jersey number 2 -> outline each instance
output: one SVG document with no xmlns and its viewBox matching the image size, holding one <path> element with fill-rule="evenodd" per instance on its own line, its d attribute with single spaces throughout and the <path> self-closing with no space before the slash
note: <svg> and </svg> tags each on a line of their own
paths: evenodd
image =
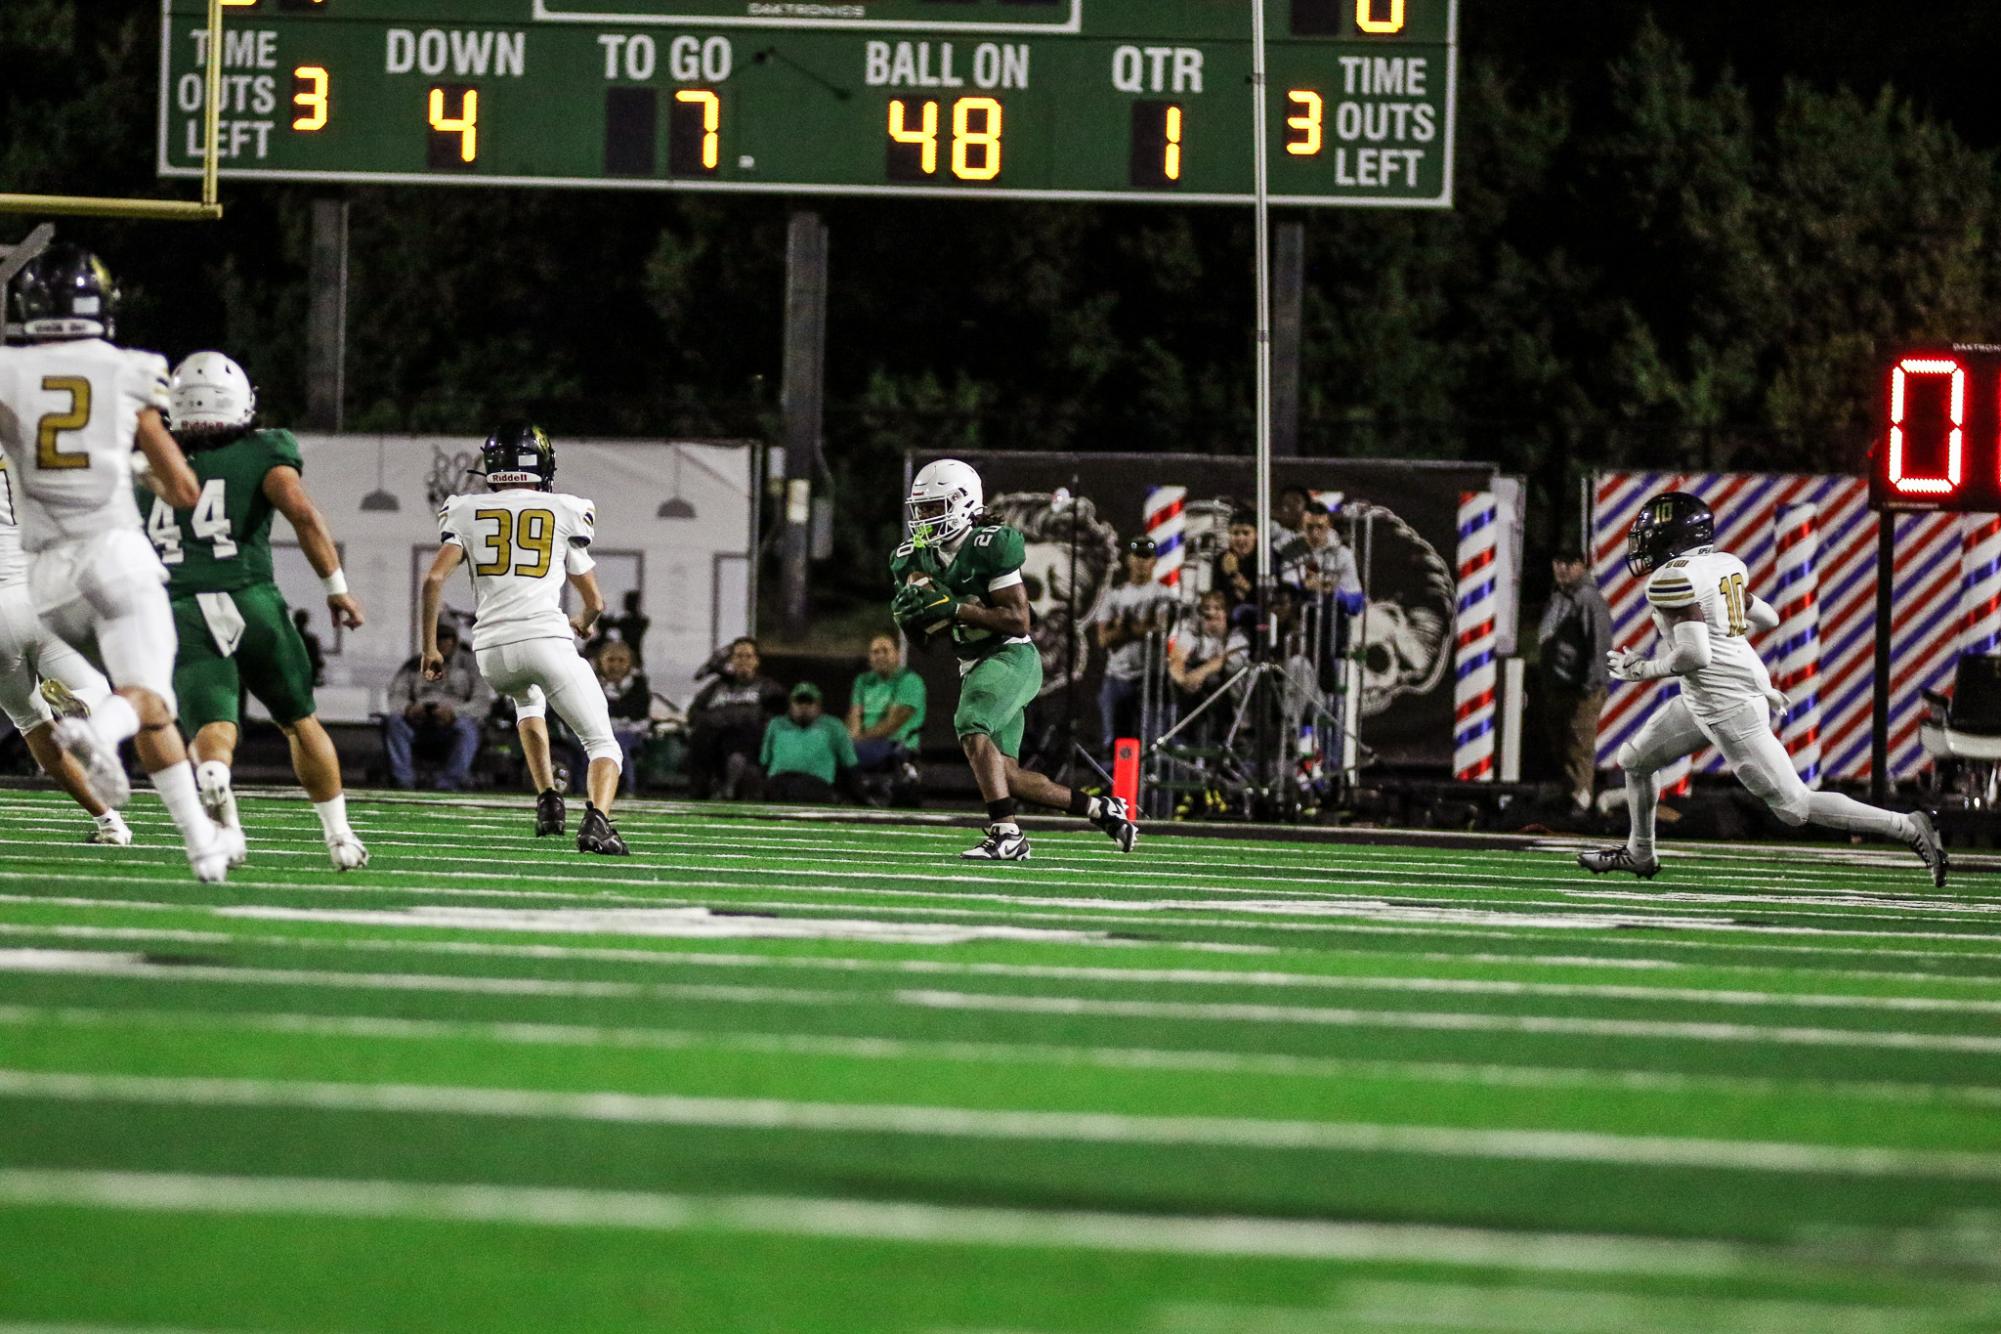
<svg viewBox="0 0 2001 1334">
<path fill-rule="evenodd" d="M 92 405 L 91 385 L 88 379 L 77 377 L 45 377 L 42 382 L 43 391 L 69 394 L 71 402 L 67 411 L 47 413 L 39 419 L 37 433 L 37 468 L 54 470 L 86 468 L 91 464 L 88 452 L 66 452 L 60 448 L 60 434 L 66 431 L 80 431 L 89 424 Z"/>
<path fill-rule="evenodd" d="M 1728 625 L 1728 633 L 1734 637 L 1741 637 L 1747 634 L 1749 629 L 1746 615 L 1745 576 L 1740 573 L 1727 576 L 1719 582 L 1719 591 L 1723 601 Z"/>
<path fill-rule="evenodd" d="M 555 515 L 548 509 L 525 509 L 515 512 L 504 509 L 482 509 L 475 512 L 476 521 L 495 520 L 495 529 L 489 536 L 493 559 L 475 564 L 475 573 L 484 576 L 501 576 L 511 573 L 528 578 L 541 578 L 550 571 L 556 526 Z M 512 561 L 516 546 L 525 554 L 519 564 Z"/>
</svg>

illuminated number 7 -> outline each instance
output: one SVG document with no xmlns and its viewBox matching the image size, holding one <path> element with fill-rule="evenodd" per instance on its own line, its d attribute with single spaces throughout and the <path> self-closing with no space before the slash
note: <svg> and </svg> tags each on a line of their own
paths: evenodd
<svg viewBox="0 0 2001 1334">
<path fill-rule="evenodd" d="M 1324 103 L 1320 94 L 1309 90 L 1295 89 L 1288 92 L 1288 100 L 1302 108 L 1301 113 L 1288 118 L 1285 123 L 1289 128 L 1300 132 L 1301 138 L 1288 140 L 1285 145 L 1288 154 L 1299 156 L 1313 156 L 1321 152 Z"/>
<path fill-rule="evenodd" d="M 680 90 L 675 93 L 676 103 L 701 105 L 703 127 L 701 161 L 704 168 L 712 170 L 718 166 L 719 156 L 720 100 L 715 92 L 704 90 Z"/>
<path fill-rule="evenodd" d="M 937 102 L 928 100 L 921 103 L 921 119 L 918 130 L 910 130 L 907 125 L 906 103 L 901 99 L 892 99 L 889 105 L 888 133 L 894 142 L 920 145 L 920 164 L 922 173 L 928 175 L 936 173 L 938 149 L 937 137 L 939 116 Z"/>
<path fill-rule="evenodd" d="M 457 132 L 460 136 L 459 156 L 462 161 L 469 164 L 477 159 L 478 89 L 467 89 L 463 92 L 459 113 L 451 118 L 445 115 L 445 89 L 433 88 L 429 90 L 428 119 L 430 127 L 435 131 L 446 133 Z"/>
<path fill-rule="evenodd" d="M 1962 480 L 1966 372 L 1959 360 L 1948 358 L 1903 357 L 1894 367 L 1891 378 L 1891 404 L 1887 467 L 1889 485 L 1903 495 L 1945 495 L 1957 491 Z M 1907 383 L 1910 376 L 1949 376 L 1950 425 L 1947 440 L 1946 476 L 1942 477 L 1912 477 L 1905 475 Z"/>
<path fill-rule="evenodd" d="M 1356 24 L 1362 32 L 1373 34 L 1393 34 L 1401 31 L 1405 25 L 1405 0 L 1389 0 L 1389 16 L 1385 19 L 1375 18 L 1376 0 L 1356 0 Z"/>
</svg>

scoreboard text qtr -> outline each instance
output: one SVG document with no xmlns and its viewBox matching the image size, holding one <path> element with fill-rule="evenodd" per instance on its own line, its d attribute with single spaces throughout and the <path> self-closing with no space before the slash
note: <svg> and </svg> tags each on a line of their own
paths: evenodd
<svg viewBox="0 0 2001 1334">
<path fill-rule="evenodd" d="M 224 176 L 283 179 L 1213 202 L 1246 201 L 1253 191 L 1250 6 L 1242 0 L 226 0 L 218 155 Z M 1267 146 L 1272 196 L 1289 205 L 1449 206 L 1457 62 L 1457 0 L 1267 0 Z M 199 175 L 205 151 L 206 0 L 163 0 L 159 148 L 163 175 Z"/>
<path fill-rule="evenodd" d="M 1871 461 L 1871 500 L 1876 509 L 2001 512 L 2001 345 L 1964 343 L 1897 347 L 1886 350 L 1878 359 L 1883 369 L 1878 396 L 1879 425 Z"/>
</svg>

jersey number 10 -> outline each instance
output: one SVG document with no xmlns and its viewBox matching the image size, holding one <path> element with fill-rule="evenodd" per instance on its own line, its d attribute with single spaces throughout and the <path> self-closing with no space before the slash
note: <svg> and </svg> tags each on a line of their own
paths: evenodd
<svg viewBox="0 0 2001 1334">
<path fill-rule="evenodd" d="M 1728 633 L 1735 638 L 1745 636 L 1749 629 L 1746 612 L 1745 575 L 1738 573 L 1726 576 L 1719 582 L 1719 592 L 1723 601 L 1728 624 Z"/>
</svg>

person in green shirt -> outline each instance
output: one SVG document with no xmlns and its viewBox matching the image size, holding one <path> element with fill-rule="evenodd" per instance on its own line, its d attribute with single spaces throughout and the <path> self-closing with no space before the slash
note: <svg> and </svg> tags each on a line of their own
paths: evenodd
<svg viewBox="0 0 2001 1334">
<path fill-rule="evenodd" d="M 867 656 L 870 669 L 858 675 L 851 687 L 847 726 L 862 772 L 869 772 L 908 761 L 917 744 L 925 721 L 927 692 L 922 676 L 902 663 L 899 641 L 891 635 L 879 634 L 870 641 Z"/>
<path fill-rule="evenodd" d="M 892 615 L 913 643 L 949 635 L 963 682 L 953 724 L 989 814 L 985 839 L 960 855 L 969 860 L 1025 860 L 1030 854 L 1028 842 L 1015 819 L 1018 799 L 1087 819 L 1128 853 L 1139 834 L 1123 798 L 1086 796 L 1018 763 L 1027 707 L 1041 693 L 1043 671 L 1040 653 L 1030 637 L 1031 610 L 1021 571 L 1027 557 L 1024 534 L 1009 526 L 984 524 L 983 485 L 977 472 L 960 460 L 932 462 L 916 474 L 905 504 L 909 538 L 891 557 Z"/>
<path fill-rule="evenodd" d="M 836 783 L 854 772 L 857 754 L 844 725 L 822 713 L 822 692 L 812 683 L 799 683 L 790 693 L 788 711 L 768 722 L 761 745 L 760 762 L 766 773 L 764 796 L 771 801 L 822 803 L 833 801 Z"/>
<path fill-rule="evenodd" d="M 174 370 L 170 387 L 170 425 L 201 487 L 194 506 L 178 509 L 144 491 L 138 493 L 148 535 L 169 574 L 169 591 L 179 643 L 174 675 L 182 725 L 193 734 L 192 755 L 203 803 L 219 824 L 241 827 L 229 774 L 239 736 L 241 698 L 245 689 L 262 703 L 287 737 L 294 770 L 320 818 L 330 861 L 339 871 L 364 867 L 369 855 L 347 820 L 337 752 L 316 715 L 311 660 L 275 580 L 270 534 L 274 515 L 284 514 L 324 588 L 334 623 L 355 630 L 365 622 L 361 607 L 348 591 L 331 531 L 303 486 L 300 446 L 290 431 L 255 428 L 255 389 L 234 360 L 213 351 L 192 354 Z"/>
</svg>

